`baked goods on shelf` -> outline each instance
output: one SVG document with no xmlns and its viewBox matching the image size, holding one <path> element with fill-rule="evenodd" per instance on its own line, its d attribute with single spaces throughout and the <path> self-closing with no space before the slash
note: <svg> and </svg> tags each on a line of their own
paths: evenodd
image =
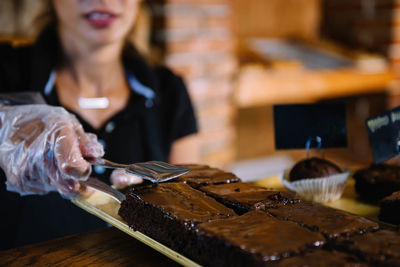
<svg viewBox="0 0 400 267">
<path fill-rule="evenodd" d="M 313 158 L 308 158 L 300 161 L 292 168 L 289 175 L 290 181 L 296 181 L 304 179 L 318 178 L 327 177 L 333 175 L 338 174 L 342 172 L 341 168 L 335 164 L 327 160 L 322 158 L 312 157 Z"/>
<path fill-rule="evenodd" d="M 379 219 L 382 221 L 387 222 L 393 224 L 400 225 L 400 191 L 396 191 L 398 192 L 395 192 L 391 195 L 384 198 L 380 201 L 380 210 Z"/>
<path fill-rule="evenodd" d="M 355 256 L 351 254 L 341 252 L 334 250 L 316 249 L 309 252 L 299 255 L 287 258 L 280 261 L 270 266 L 277 267 L 293 267 L 297 266 L 318 267 L 355 267 L 364 267 L 369 266 Z"/>
<path fill-rule="evenodd" d="M 282 181 L 283 185 L 290 190 L 295 192 L 305 200 L 317 202 L 328 202 L 336 200 L 341 197 L 346 186 L 346 183 L 349 177 L 349 171 L 343 171 L 333 163 L 324 159 L 314 157 L 299 161 L 287 174 L 286 171 Z"/>
<path fill-rule="evenodd" d="M 373 164 L 369 167 L 356 171 L 353 176 L 355 180 L 355 188 L 361 199 L 371 202 L 377 202 L 383 198 L 390 195 L 396 191 L 400 191 L 400 167 L 395 165 L 383 164 Z"/>
<path fill-rule="evenodd" d="M 239 183 L 203 186 L 198 189 L 229 207 L 236 211 L 239 215 L 252 210 L 266 210 L 270 208 L 275 208 L 284 205 L 294 204 L 300 202 L 300 198 L 294 193 L 283 191 L 279 191 L 247 183 L 237 182 Z"/>
<path fill-rule="evenodd" d="M 268 212 L 279 219 L 291 221 L 295 222 L 311 230 L 320 232 L 325 235 L 329 239 L 336 238 L 340 236 L 347 236 L 376 230 L 379 228 L 378 224 L 360 216 L 355 215 L 339 210 L 317 204 L 306 202 L 302 202 L 295 205 L 288 205 L 268 210 Z"/>
<path fill-rule="evenodd" d="M 237 216 L 234 211 L 221 204 L 212 198 L 207 196 L 203 193 L 192 188 L 188 185 L 183 183 L 162 183 L 136 188 L 131 188 L 126 195 L 126 200 L 122 202 L 118 213 L 127 223 L 130 227 L 147 235 L 179 252 L 181 252 L 190 240 L 192 233 L 191 231 L 196 224 L 212 220 Z"/>
<path fill-rule="evenodd" d="M 144 186 L 132 187 L 126 195 L 126 199 L 121 205 L 119 213 L 129 226 L 149 236 L 172 249 L 205 266 L 304 266 L 366 266 L 388 264 L 399 265 L 400 242 L 399 233 L 385 230 L 379 230 L 378 224 L 363 217 L 310 202 L 300 201 L 297 195 L 289 192 L 273 190 L 242 182 L 219 184 L 213 184 L 211 175 L 206 185 L 200 186 L 202 183 L 179 181 Z M 224 177 L 224 172 L 204 166 L 191 166 L 191 168 L 203 171 L 212 169 L 209 173 L 217 173 L 219 177 Z M 201 181 L 207 181 L 205 173 Z M 226 177 L 232 177 L 228 172 Z"/>
<path fill-rule="evenodd" d="M 268 214 L 262 211 L 251 211 L 241 216 L 199 224 L 196 233 L 196 243 L 190 243 L 198 246 L 191 249 L 193 251 L 197 251 L 194 256 L 198 262 L 205 265 L 220 266 L 262 266 L 280 259 L 300 254 L 311 248 L 322 246 L 325 242 L 324 237 L 320 234 L 301 227 L 294 223 L 290 222 L 280 221 Z"/>
<path fill-rule="evenodd" d="M 181 182 L 186 183 L 195 188 L 206 185 L 213 184 L 220 184 L 240 182 L 240 180 L 237 176 L 232 173 L 223 171 L 217 168 L 212 168 L 206 165 L 197 165 L 191 164 L 189 165 L 179 165 L 190 169 L 190 172 L 186 173 L 187 174 L 181 176 L 176 179 L 172 180 L 172 182 Z"/>
<path fill-rule="evenodd" d="M 179 166 L 187 168 L 191 171 L 172 180 L 167 181 L 167 183 L 184 183 L 194 188 L 197 188 L 201 186 L 210 185 L 223 184 L 240 182 L 242 180 L 232 173 L 223 171 L 217 168 L 214 168 L 207 165 L 193 164 L 180 164 L 176 166 Z M 143 183 L 134 185 L 131 186 L 122 190 L 123 194 L 124 193 L 128 192 L 129 188 L 139 188 L 144 186 L 148 186 L 154 184 L 149 181 L 144 181 Z"/>
<path fill-rule="evenodd" d="M 363 235 L 357 235 L 350 239 L 339 239 L 336 244 L 339 249 L 352 253 L 356 255 L 361 259 L 369 263 L 373 266 L 400 266 L 400 234 L 397 232 L 386 230 L 381 230 L 376 232 L 367 233 Z"/>
</svg>

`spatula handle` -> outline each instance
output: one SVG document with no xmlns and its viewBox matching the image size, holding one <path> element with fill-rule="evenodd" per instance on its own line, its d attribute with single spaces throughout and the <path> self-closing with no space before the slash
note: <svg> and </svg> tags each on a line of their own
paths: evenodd
<svg viewBox="0 0 400 267">
<path fill-rule="evenodd" d="M 126 199 L 125 195 L 107 184 L 95 178 L 88 178 L 88 180 L 79 182 L 83 185 L 99 192 L 106 194 L 120 203 Z"/>
<path fill-rule="evenodd" d="M 116 169 L 124 169 L 128 167 L 129 167 L 129 165 L 117 163 L 111 161 L 103 158 L 85 158 L 86 161 L 93 165 L 100 166 L 107 168 Z"/>
</svg>

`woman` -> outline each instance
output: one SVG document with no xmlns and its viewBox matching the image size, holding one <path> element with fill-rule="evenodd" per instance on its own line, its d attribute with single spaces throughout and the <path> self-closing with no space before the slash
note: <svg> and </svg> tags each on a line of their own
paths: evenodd
<svg viewBox="0 0 400 267">
<path fill-rule="evenodd" d="M 194 151 L 195 143 L 193 135 L 197 130 L 193 108 L 182 80 L 163 67 L 151 69 L 126 41 L 134 24 L 140 0 L 52 0 L 56 20 L 42 32 L 35 45 L 16 49 L 8 46 L 0 46 L 0 93 L 7 93 L 23 91 L 41 92 L 48 105 L 1 106 L 0 111 L 1 124 L 0 133 L 0 165 L 6 175 L 7 192 L 5 185 L 0 192 L 1 212 L 7 216 L 0 224 L 3 230 L 1 249 L 27 244 L 78 232 L 104 227 L 104 223 L 74 206 L 67 200 L 52 191 L 57 191 L 68 197 L 80 191 L 79 180 L 90 176 L 90 166 L 83 158 L 103 156 L 116 162 L 127 163 L 155 160 L 175 162 L 196 161 L 195 153 L 188 154 L 183 152 Z M 91 174 L 109 183 L 109 178 L 119 186 L 140 181 L 122 172 L 109 173 L 99 167 Z M 8 191 L 15 191 L 26 197 Z"/>
</svg>

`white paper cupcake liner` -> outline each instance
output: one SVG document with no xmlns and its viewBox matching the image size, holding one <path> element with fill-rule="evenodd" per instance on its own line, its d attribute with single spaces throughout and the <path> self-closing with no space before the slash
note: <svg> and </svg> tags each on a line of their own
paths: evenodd
<svg viewBox="0 0 400 267">
<path fill-rule="evenodd" d="M 319 202 L 328 202 L 333 201 L 339 199 L 342 195 L 347 181 L 349 177 L 349 171 L 327 177 L 304 179 L 293 182 L 289 181 L 289 170 L 287 170 L 281 179 L 281 181 L 285 187 L 292 191 L 296 192 L 299 195 L 306 200 L 310 201 Z"/>
</svg>

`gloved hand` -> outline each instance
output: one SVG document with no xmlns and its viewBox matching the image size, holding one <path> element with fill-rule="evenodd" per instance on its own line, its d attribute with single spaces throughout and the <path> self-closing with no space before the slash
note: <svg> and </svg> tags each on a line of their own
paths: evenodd
<svg viewBox="0 0 400 267">
<path fill-rule="evenodd" d="M 101 157 L 104 153 L 102 145 L 98 143 L 95 135 L 86 133 L 75 117 L 62 108 L 45 105 L 23 105 L 19 106 L 0 106 L 0 165 L 7 177 L 7 189 L 24 195 L 29 194 L 43 194 L 53 191 L 57 191 L 64 195 L 71 196 L 80 189 L 79 180 L 86 180 L 91 172 L 91 166 L 83 157 Z"/>
</svg>

